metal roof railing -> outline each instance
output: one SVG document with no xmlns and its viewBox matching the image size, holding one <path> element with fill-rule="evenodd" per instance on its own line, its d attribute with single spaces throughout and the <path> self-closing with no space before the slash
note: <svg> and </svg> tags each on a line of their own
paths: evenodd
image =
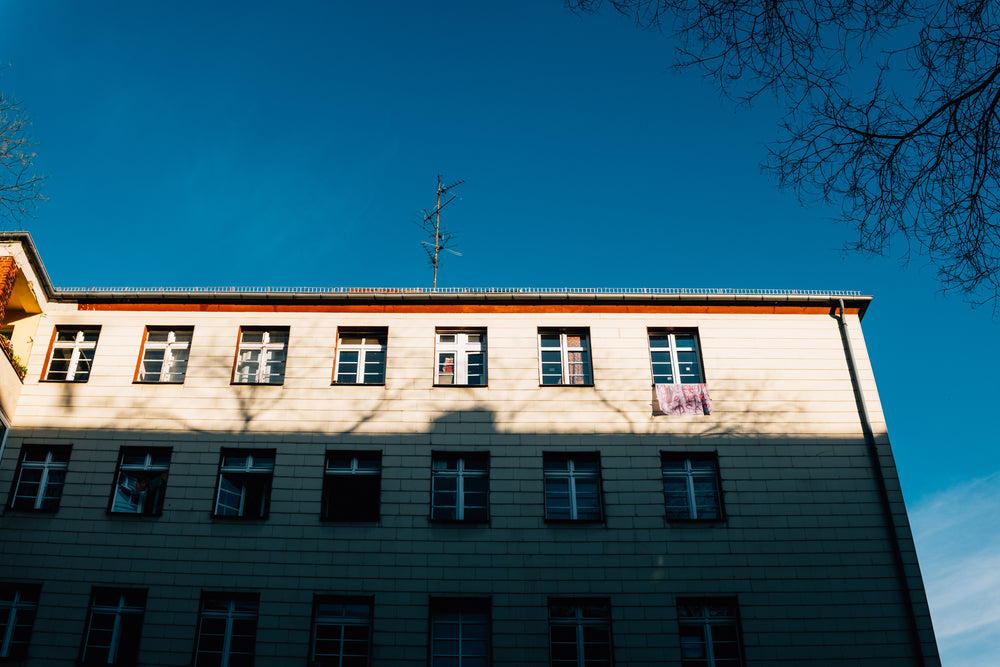
<svg viewBox="0 0 1000 667">
<path fill-rule="evenodd" d="M 861 291 L 849 290 L 756 289 L 742 288 L 583 288 L 499 288 L 495 287 L 483 288 L 445 287 L 441 288 L 414 287 L 408 288 L 376 287 L 276 287 L 226 286 L 222 287 L 121 287 L 55 288 L 56 293 L 146 294 L 150 293 L 173 294 L 315 294 L 319 295 L 358 294 L 421 294 L 425 295 L 490 294 L 584 295 L 590 294 L 629 295 L 714 295 L 726 296 L 739 295 L 762 296 L 811 296 L 852 297 L 862 296 Z"/>
</svg>

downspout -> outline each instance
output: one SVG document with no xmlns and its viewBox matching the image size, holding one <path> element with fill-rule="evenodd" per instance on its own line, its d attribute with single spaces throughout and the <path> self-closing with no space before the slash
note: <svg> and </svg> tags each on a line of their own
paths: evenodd
<svg viewBox="0 0 1000 667">
<path fill-rule="evenodd" d="M 861 424 L 876 482 L 884 519 L 891 543 L 894 563 L 900 589 L 906 609 L 912 650 L 916 659 L 916 664 L 922 667 L 926 665 L 919 633 L 918 624 L 907 576 L 899 538 L 895 523 L 882 465 L 871 424 L 871 420 L 861 387 L 853 349 L 847 327 L 845 308 L 843 299 L 837 299 L 837 308 L 839 312 L 837 317 L 844 347 L 849 372 L 854 391 Z"/>
</svg>

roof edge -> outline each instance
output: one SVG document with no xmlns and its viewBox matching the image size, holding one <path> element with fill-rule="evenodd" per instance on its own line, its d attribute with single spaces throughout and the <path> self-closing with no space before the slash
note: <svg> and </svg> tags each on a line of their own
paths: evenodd
<svg viewBox="0 0 1000 667">
<path fill-rule="evenodd" d="M 531 302 L 541 304 L 575 303 L 626 304 L 647 303 L 687 305 L 730 304 L 747 306 L 794 305 L 835 305 L 842 299 L 846 306 L 858 309 L 859 317 L 863 317 L 873 297 L 855 291 L 779 290 L 711 288 L 701 289 L 671 288 L 444 288 L 238 288 L 121 288 L 57 289 L 52 285 L 29 231 L 0 232 L 0 242 L 20 242 L 49 301 L 87 303 L 167 303 L 190 302 L 221 303 L 350 303 L 354 304 L 411 303 L 455 303 L 486 302 L 494 304 Z"/>
</svg>

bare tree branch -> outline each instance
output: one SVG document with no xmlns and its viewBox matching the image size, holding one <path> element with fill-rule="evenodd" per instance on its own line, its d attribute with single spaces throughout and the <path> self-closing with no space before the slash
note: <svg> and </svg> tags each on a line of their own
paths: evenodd
<svg viewBox="0 0 1000 667">
<path fill-rule="evenodd" d="M 31 217 L 40 201 L 44 199 L 40 192 L 45 177 L 35 171 L 33 161 L 36 155 L 32 149 L 34 145 L 27 133 L 30 124 L 18 102 L 0 93 L 0 222 L 19 224 L 26 218 Z"/>
<path fill-rule="evenodd" d="M 961 293 L 973 303 L 1000 306 L 1000 22 L 994 2 L 981 0 L 565 0 L 573 11 L 597 12 L 605 3 L 646 29 L 669 30 L 679 39 L 678 65 L 695 68 L 714 80 L 725 94 L 748 105 L 763 93 L 773 94 L 786 108 L 778 136 L 764 164 L 783 186 L 794 189 L 804 203 L 821 199 L 840 207 L 840 218 L 857 230 L 851 249 L 885 255 L 897 243 L 930 259 L 945 289 Z"/>
</svg>

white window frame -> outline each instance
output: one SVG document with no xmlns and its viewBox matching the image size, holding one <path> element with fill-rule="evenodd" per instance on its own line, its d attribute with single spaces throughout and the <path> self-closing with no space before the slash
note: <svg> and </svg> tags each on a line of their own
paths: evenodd
<svg viewBox="0 0 1000 667">
<path fill-rule="evenodd" d="M 545 501 L 545 519 L 552 521 L 602 521 L 604 517 L 603 512 L 602 485 L 599 455 L 570 454 L 570 455 L 550 455 L 544 457 L 543 468 L 543 481 Z M 554 517 L 549 515 L 551 511 L 548 501 L 549 494 L 548 490 L 549 484 L 561 481 L 567 480 L 569 511 L 569 517 Z M 596 502 L 596 517 L 580 517 L 581 513 L 577 489 L 577 479 L 595 480 L 597 489 Z M 577 470 L 577 461 L 582 462 L 593 462 L 596 466 L 595 470 Z M 550 463 L 566 463 L 565 469 L 549 469 Z"/>
<path fill-rule="evenodd" d="M 231 653 L 231 644 L 233 636 L 233 621 L 238 620 L 254 620 L 254 644 L 256 639 L 257 628 L 256 623 L 259 612 L 259 600 L 252 600 L 248 597 L 238 596 L 227 597 L 223 594 L 204 594 L 199 617 L 198 636 L 195 649 L 195 667 L 199 666 L 199 659 L 202 654 L 201 647 L 202 638 L 204 633 L 204 619 L 211 619 L 224 620 L 225 624 L 222 647 L 219 664 L 223 667 L 230 667 Z M 206 609 L 206 605 L 211 600 L 226 606 L 225 610 Z M 254 607 L 253 611 L 243 611 L 238 609 L 237 605 L 251 603 Z M 255 649 L 250 655 L 251 663 L 255 654 Z M 248 664 L 240 661 L 239 667 Z"/>
<path fill-rule="evenodd" d="M 468 661 L 472 661 L 476 664 L 491 664 L 491 622 L 488 600 L 472 598 L 460 599 L 432 599 L 430 617 L 431 621 L 430 634 L 430 667 L 435 667 L 440 659 L 457 667 L 465 667 Z M 457 652 L 444 653 L 439 643 L 455 642 Z M 485 631 L 483 640 L 478 640 L 469 634 L 474 627 Z M 446 626 L 457 631 L 457 637 L 444 634 Z M 482 643 L 482 651 L 477 651 L 475 647 L 476 643 Z"/>
<path fill-rule="evenodd" d="M 152 516 L 161 515 L 169 470 L 171 453 L 168 448 L 137 448 L 131 447 L 121 449 L 119 456 L 119 464 L 111 499 L 110 513 L 117 514 L 148 515 Z M 120 491 L 128 492 L 130 496 L 140 496 L 134 509 L 127 509 L 129 504 L 120 504 L 118 500 Z M 124 481 L 125 475 L 131 479 L 138 480 L 149 477 L 149 481 L 144 490 L 136 491 L 141 482 L 137 482 L 132 489 Z M 125 455 L 135 455 L 144 451 L 144 461 L 140 463 L 125 463 Z M 151 500 L 153 506 L 147 511 L 146 505 L 151 490 L 154 494 Z M 154 455 L 158 458 L 167 457 L 167 463 L 154 462 Z"/>
<path fill-rule="evenodd" d="M 315 596 L 314 601 L 314 609 L 310 650 L 310 658 L 314 664 L 333 665 L 341 665 L 345 658 L 353 658 L 364 657 L 366 665 L 370 664 L 371 654 L 372 600 L 338 596 Z M 339 628 L 339 636 L 336 654 L 317 654 L 320 627 Z M 358 642 L 347 638 L 350 628 L 364 628 L 367 636 L 364 655 L 353 653 L 346 653 L 345 641 Z M 341 607 L 341 614 L 322 615 L 322 605 L 333 605 Z M 367 615 L 351 614 L 350 607 L 367 607 Z"/>
<path fill-rule="evenodd" d="M 11 499 L 10 507 L 18 511 L 57 511 L 60 504 L 65 484 L 65 479 L 58 483 L 59 489 L 59 494 L 55 508 L 48 510 L 43 508 L 47 490 L 50 485 L 50 473 L 54 471 L 68 471 L 68 452 L 66 461 L 55 461 L 53 455 L 57 451 L 70 451 L 65 447 L 51 447 L 27 446 L 22 453 L 17 474 L 17 481 Z M 30 498 L 30 496 L 20 494 L 19 490 L 21 486 L 24 469 L 42 471 L 31 508 L 15 508 L 14 505 L 19 498 Z M 45 451 L 45 461 L 27 461 L 28 451 Z"/>
<path fill-rule="evenodd" d="M 166 384 L 173 383 L 184 383 L 193 333 L 193 327 L 147 327 L 145 332 L 139 366 L 137 382 Z M 167 341 L 150 341 L 150 334 L 167 332 Z M 158 362 L 162 364 L 159 372 L 153 373 L 146 370 L 148 362 Z M 163 351 L 163 359 L 146 359 L 148 351 Z"/>
<path fill-rule="evenodd" d="M 339 330 L 338 337 L 336 364 L 334 378 L 334 383 L 349 385 L 384 385 L 388 362 L 387 349 L 388 334 L 386 329 L 373 329 L 364 331 L 354 330 Z M 382 353 L 381 372 L 381 378 L 377 381 L 366 381 L 366 361 L 369 353 Z M 346 352 L 357 352 L 356 368 L 353 381 L 341 379 L 342 356 Z M 361 337 L 361 343 L 344 343 L 345 337 L 350 338 Z"/>
<path fill-rule="evenodd" d="M 13 639 L 15 629 L 19 626 L 29 628 L 29 635 L 35 619 L 34 614 L 38 608 L 39 587 L 30 587 L 34 595 L 30 600 L 24 601 L 24 593 L 29 587 L 22 587 L 5 585 L 5 588 L 14 588 L 13 600 L 0 600 L 0 617 L 5 617 L 5 624 L 1 626 L 2 630 L 0 637 L 0 658 L 6 659 L 13 657 L 11 650 L 15 645 Z M 31 613 L 30 619 L 28 623 L 19 622 L 19 618 L 26 613 Z M 22 646 L 25 653 L 29 642 L 24 642 Z"/>
<path fill-rule="evenodd" d="M 584 628 L 599 628 L 605 630 L 607 639 L 606 647 L 609 658 L 605 664 L 609 666 L 613 664 L 613 647 L 612 640 L 610 604 L 604 600 L 584 601 L 568 599 L 549 599 L 550 664 L 557 667 L 589 667 L 601 664 L 594 658 L 588 656 L 586 650 L 587 644 L 584 634 Z M 556 627 L 572 627 L 575 631 L 575 638 L 574 645 L 576 656 L 575 665 L 565 660 L 555 661 L 553 654 L 553 646 L 557 643 L 552 635 L 552 629 Z M 555 607 L 571 607 L 574 613 L 573 617 L 563 616 L 554 616 Z M 604 610 L 601 616 L 588 616 L 585 611 L 585 607 L 600 607 Z"/>
<path fill-rule="evenodd" d="M 281 327 L 272 328 L 260 327 L 241 327 L 232 382 L 236 384 L 283 384 L 286 366 L 289 335 L 289 329 Z M 258 342 L 248 342 L 244 340 L 246 333 L 262 333 L 262 340 Z M 241 365 L 256 363 L 257 367 L 255 371 L 241 371 Z M 249 358 L 249 353 L 258 353 L 257 359 L 253 360 Z M 281 359 L 270 359 L 270 355 L 280 353 Z M 280 372 L 275 372 L 268 370 L 275 366 L 280 366 Z M 273 342 L 271 338 L 280 338 L 279 342 Z M 244 359 L 245 354 L 248 358 Z"/>
<path fill-rule="evenodd" d="M 140 591 L 119 590 L 117 605 L 101 605 L 96 602 L 97 590 L 92 595 L 92 599 L 84 641 L 83 654 L 80 661 L 84 664 L 97 664 L 93 661 L 87 662 L 87 652 L 93 650 L 107 651 L 107 661 L 100 664 L 119 665 L 118 656 L 122 635 L 123 617 L 127 615 L 137 615 L 141 617 L 145 611 L 145 606 L 129 605 L 125 603 L 127 594 L 141 595 L 145 603 L 145 593 Z M 106 646 L 91 644 L 91 632 L 94 618 L 97 614 L 114 616 L 110 645 Z"/>
<path fill-rule="evenodd" d="M 650 355 L 651 370 L 654 384 L 694 384 L 705 383 L 704 365 L 702 361 L 698 331 L 692 330 L 683 330 L 673 331 L 650 329 L 648 333 L 648 347 Z M 661 354 L 665 353 L 669 355 L 670 373 L 670 382 L 658 381 L 653 359 L 653 354 Z M 679 352 L 693 352 L 696 360 L 697 377 L 693 380 L 686 379 L 690 374 L 681 375 L 681 363 L 679 359 Z M 691 337 L 691 347 L 678 345 L 677 336 Z M 654 340 L 664 340 L 668 342 L 666 346 L 653 346 Z"/>
<path fill-rule="evenodd" d="M 431 520 L 484 522 L 489 520 L 489 460 L 488 453 L 432 453 L 432 487 Z M 466 483 L 469 479 L 485 481 L 485 503 L 483 507 L 475 506 L 469 509 L 482 510 L 483 517 L 466 518 Z M 449 493 L 449 491 L 438 489 L 439 481 L 446 479 L 455 479 L 455 504 L 437 504 L 439 493 Z M 467 469 L 467 460 L 482 461 L 485 465 L 483 470 Z M 445 512 L 454 510 L 455 518 L 435 516 L 438 510 Z M 439 463 L 446 464 L 451 461 L 456 462 L 456 469 L 438 468 Z"/>
<path fill-rule="evenodd" d="M 275 464 L 275 453 L 271 450 L 224 450 L 221 455 L 216 494 L 213 516 L 226 518 L 265 519 L 269 513 L 271 487 Z M 248 485 L 245 484 L 239 488 L 239 505 L 222 504 L 223 480 L 227 474 L 243 477 L 258 476 L 267 478 L 265 491 L 262 495 L 262 506 L 258 513 L 248 514 L 246 505 Z M 241 466 L 231 463 L 227 464 L 227 458 L 237 458 L 245 457 L 245 461 Z M 220 507 L 235 509 L 237 513 L 220 513 Z M 226 494 L 235 495 L 232 491 L 226 490 Z"/>
<path fill-rule="evenodd" d="M 101 328 L 97 327 L 87 327 L 57 326 L 54 330 L 45 377 L 45 381 L 80 382 L 88 382 L 91 372 Z M 55 356 L 56 350 L 71 350 L 65 378 L 52 378 L 52 365 L 57 360 Z M 75 330 L 74 340 L 62 341 L 58 340 L 60 332 L 71 332 Z M 88 333 L 96 333 L 94 340 L 86 340 Z"/>
<path fill-rule="evenodd" d="M 486 329 L 453 330 L 449 329 L 440 329 L 436 331 L 435 368 L 435 384 L 441 386 L 487 386 L 487 354 Z M 482 382 L 470 383 L 469 378 L 469 355 L 482 354 Z M 442 364 L 441 355 L 452 355 L 452 382 L 447 381 L 448 374 L 444 372 L 446 364 Z M 469 341 L 470 336 L 479 336 L 479 341 Z M 448 336 L 454 337 L 450 342 L 442 339 Z"/>
<path fill-rule="evenodd" d="M 678 623 L 681 630 L 685 628 L 697 628 L 701 630 L 700 650 L 699 655 L 703 655 L 704 659 L 699 658 L 696 664 L 706 667 L 729 667 L 733 666 L 740 667 L 744 664 L 736 601 L 728 599 L 711 599 L 699 600 L 679 599 L 677 603 L 678 607 Z M 727 658 L 723 664 L 716 655 L 717 643 L 713 636 L 713 628 L 725 627 L 731 629 L 736 641 L 736 662 Z M 683 653 L 685 641 L 681 632 L 682 666 L 692 664 L 686 661 Z M 700 613 L 694 614 L 685 613 L 697 607 Z M 725 613 L 712 613 L 713 607 L 717 610 L 725 609 Z"/>
<path fill-rule="evenodd" d="M 586 328 L 571 328 L 567 329 L 547 328 L 539 328 L 537 336 L 539 355 L 539 384 L 546 386 L 590 386 L 594 385 L 593 376 L 593 362 L 590 343 L 590 331 Z M 552 374 L 545 374 L 544 367 L 546 363 L 554 363 L 544 361 L 544 352 L 559 352 L 560 375 L 558 382 L 546 382 L 547 378 L 556 377 Z M 570 371 L 571 362 L 568 355 L 572 353 L 580 353 L 585 360 L 580 362 L 583 368 L 582 373 L 573 375 Z M 559 346 L 543 346 L 543 336 L 554 336 L 559 335 Z M 569 337 L 579 337 L 582 345 L 569 345 Z"/>
<path fill-rule="evenodd" d="M 348 521 L 347 519 L 337 518 L 331 519 L 326 511 L 333 491 L 328 485 L 335 486 L 338 478 L 342 479 L 354 477 L 362 478 L 367 477 L 374 477 L 372 483 L 375 487 L 376 505 L 374 509 L 375 518 L 350 519 L 350 521 L 363 522 L 377 521 L 380 513 L 380 499 L 382 466 L 380 452 L 346 452 L 328 451 L 326 456 L 324 472 L 323 509 L 323 520 L 340 521 Z M 330 459 L 350 457 L 350 464 L 346 467 L 333 465 Z M 362 465 L 362 460 L 375 462 L 376 466 Z"/>
<path fill-rule="evenodd" d="M 667 505 L 667 518 L 671 520 L 720 520 L 724 518 L 719 477 L 719 467 L 716 458 L 711 455 L 685 455 L 681 456 L 662 454 L 661 469 L 663 477 L 665 501 L 667 501 L 667 479 L 681 480 L 685 487 L 687 502 L 687 516 L 670 515 L 670 505 Z M 698 503 L 697 481 L 711 481 L 713 497 L 711 506 Z M 683 470 L 667 470 L 667 461 L 683 463 Z M 697 465 L 698 463 L 711 465 L 711 470 Z"/>
</svg>

